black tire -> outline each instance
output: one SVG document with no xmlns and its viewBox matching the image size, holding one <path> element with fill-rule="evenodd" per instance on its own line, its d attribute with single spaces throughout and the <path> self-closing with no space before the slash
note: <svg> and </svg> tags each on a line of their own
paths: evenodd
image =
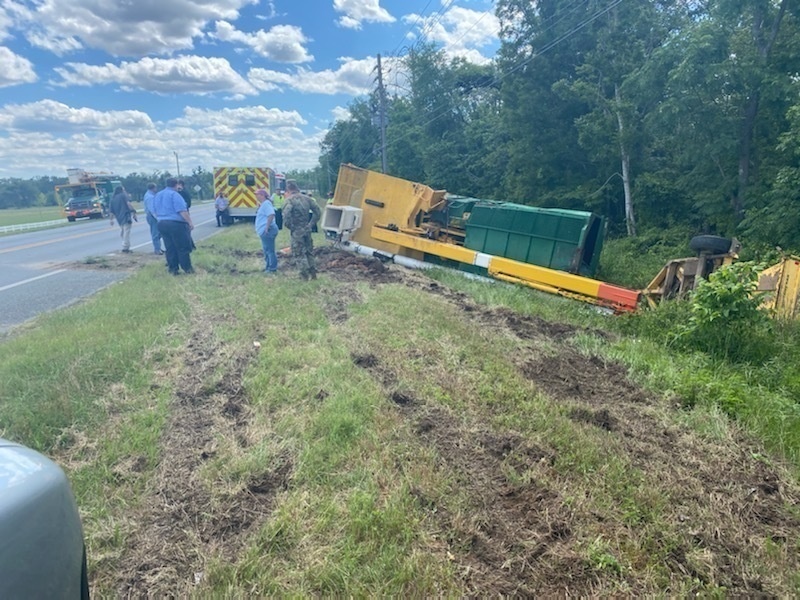
<svg viewBox="0 0 800 600">
<path fill-rule="evenodd" d="M 724 254 L 729 252 L 732 243 L 731 239 L 712 235 L 700 235 L 692 238 L 690 242 L 690 248 L 697 253 Z"/>
<path fill-rule="evenodd" d="M 81 587 L 80 594 L 81 600 L 89 600 L 90 594 L 88 575 L 86 549 L 84 545 L 82 563 L 81 583 Z"/>
<path fill-rule="evenodd" d="M 67 217 L 67 220 L 70 222 L 75 222 L 75 217 Z"/>
</svg>

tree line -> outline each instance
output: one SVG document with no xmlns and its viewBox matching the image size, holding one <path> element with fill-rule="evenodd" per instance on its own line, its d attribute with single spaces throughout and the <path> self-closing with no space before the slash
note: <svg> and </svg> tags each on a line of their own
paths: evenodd
<svg viewBox="0 0 800 600">
<path fill-rule="evenodd" d="M 448 57 L 431 45 L 417 45 L 402 58 L 405 90 L 386 97 L 387 173 L 460 194 L 532 205 L 597 211 L 608 218 L 613 233 L 626 235 L 678 226 L 786 248 L 800 249 L 800 52 L 799 3 L 780 0 L 496 0 L 496 14 L 501 24 L 501 46 L 494 62 L 481 66 Z M 331 171 L 344 162 L 380 171 L 379 92 L 351 104 L 349 118 L 335 122 L 322 143 L 319 171 Z"/>
<path fill-rule="evenodd" d="M 50 176 L 43 176 L 29 179 L 13 178 L 6 178 L 0 179 L 0 209 L 33 207 L 40 206 L 55 206 L 65 202 L 65 198 L 57 198 L 54 189 L 56 185 L 63 185 L 67 183 L 66 175 L 62 177 Z M 135 201 L 141 201 L 149 183 L 154 182 L 160 187 L 164 187 L 167 178 L 175 176 L 168 171 L 157 171 L 149 174 L 141 173 L 134 173 L 119 176 L 119 180 Z M 209 199 L 213 194 L 213 174 L 199 166 L 192 170 L 190 175 L 180 175 L 193 197 Z M 195 186 L 200 186 L 200 193 L 194 190 Z"/>
<path fill-rule="evenodd" d="M 29 179 L 13 178 L 0 178 L 0 209 L 23 208 L 42 206 L 56 206 L 66 200 L 56 198 L 54 189 L 56 185 L 63 185 L 67 183 L 66 175 L 62 177 L 44 176 Z M 149 174 L 141 173 L 133 173 L 119 177 L 120 182 L 136 201 L 142 200 L 149 182 L 154 182 L 161 188 L 169 177 L 178 176 L 166 171 L 157 171 Z M 214 193 L 213 174 L 199 166 L 192 170 L 191 175 L 180 175 L 194 198 L 211 199 Z M 332 179 L 324 177 L 319 168 L 309 170 L 293 170 L 286 173 L 287 179 L 295 179 L 302 189 L 314 190 L 324 195 L 331 189 Z M 200 192 L 195 191 L 195 186 L 200 186 Z"/>
</svg>

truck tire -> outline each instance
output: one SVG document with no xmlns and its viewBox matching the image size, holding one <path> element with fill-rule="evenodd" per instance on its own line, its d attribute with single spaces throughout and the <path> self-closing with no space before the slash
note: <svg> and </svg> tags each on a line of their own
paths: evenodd
<svg viewBox="0 0 800 600">
<path fill-rule="evenodd" d="M 712 235 L 700 235 L 692 238 L 690 242 L 690 248 L 697 253 L 724 254 L 730 250 L 732 241 L 731 239 Z"/>
<path fill-rule="evenodd" d="M 75 222 L 75 217 L 67 217 L 68 222 Z"/>
<path fill-rule="evenodd" d="M 90 600 L 90 592 L 88 575 L 87 560 L 86 550 L 85 545 L 83 551 L 82 566 L 80 588 L 80 596 L 81 600 Z"/>
</svg>

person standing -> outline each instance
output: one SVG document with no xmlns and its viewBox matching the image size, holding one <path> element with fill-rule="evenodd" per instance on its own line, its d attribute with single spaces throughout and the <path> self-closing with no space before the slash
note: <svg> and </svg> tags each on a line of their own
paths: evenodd
<svg viewBox="0 0 800 600">
<path fill-rule="evenodd" d="M 178 183 L 177 190 L 184 200 L 186 204 L 187 210 L 189 210 L 192 204 L 192 199 L 190 193 L 185 186 L 185 181 L 182 179 L 178 179 Z"/>
<path fill-rule="evenodd" d="M 110 203 L 110 213 L 111 211 L 110 224 L 113 226 L 115 218 L 120 227 L 120 236 L 122 239 L 122 253 L 130 253 L 130 232 L 133 220 L 136 220 L 136 212 L 130 201 L 130 197 L 121 185 L 115 188 L 113 197 Z"/>
<path fill-rule="evenodd" d="M 276 215 L 275 219 L 279 230 L 283 228 L 283 222 L 282 211 L 285 201 L 284 191 L 279 189 L 273 193 L 271 198 L 273 206 L 275 210 Z"/>
<path fill-rule="evenodd" d="M 321 212 L 317 203 L 308 197 L 300 193 L 299 188 L 294 180 L 287 181 L 286 200 L 283 209 L 283 217 L 284 223 L 291 233 L 291 256 L 300 263 L 300 276 L 304 279 L 316 279 L 316 267 L 313 252 L 313 241 L 311 235 L 311 231 L 319 219 Z"/>
<path fill-rule="evenodd" d="M 317 233 L 318 231 L 317 222 L 320 218 L 318 217 L 312 221 L 314 222 L 311 227 L 311 233 Z M 319 206 L 316 200 L 314 197 L 312 192 L 309 192 L 307 195 L 315 205 Z M 309 216 L 309 220 L 312 220 L 313 215 L 310 211 Z"/>
<path fill-rule="evenodd" d="M 155 255 L 162 255 L 163 251 L 161 248 L 161 236 L 158 229 L 158 222 L 153 212 L 153 203 L 156 193 L 156 184 L 151 182 L 147 184 L 147 190 L 144 195 L 143 201 L 146 215 L 146 220 L 150 228 L 150 232 Z"/>
<path fill-rule="evenodd" d="M 189 192 L 186 188 L 184 180 L 179 178 L 178 183 L 176 190 L 181 196 L 184 200 L 186 204 L 186 209 L 188 213 L 193 201 Z M 196 249 L 196 247 L 190 233 L 191 249 L 192 251 Z"/>
<path fill-rule="evenodd" d="M 167 266 L 170 273 L 177 276 L 182 268 L 185 273 L 194 273 L 190 255 L 193 245 L 191 234 L 193 224 L 184 199 L 177 190 L 178 182 L 174 177 L 166 180 L 166 187 L 156 194 L 153 203 L 155 215 L 158 221 L 158 228 L 164 242 Z"/>
<path fill-rule="evenodd" d="M 259 204 L 255 220 L 255 230 L 261 239 L 265 262 L 265 272 L 269 274 L 274 274 L 277 270 L 278 263 L 275 248 L 275 241 L 279 231 L 277 225 L 275 217 L 276 213 L 268 194 L 265 189 L 258 189 L 256 192 L 256 197 Z"/>
<path fill-rule="evenodd" d="M 216 217 L 217 227 L 221 227 L 222 225 L 226 223 L 229 212 L 228 210 L 229 202 L 222 191 L 215 200 Z"/>
</svg>

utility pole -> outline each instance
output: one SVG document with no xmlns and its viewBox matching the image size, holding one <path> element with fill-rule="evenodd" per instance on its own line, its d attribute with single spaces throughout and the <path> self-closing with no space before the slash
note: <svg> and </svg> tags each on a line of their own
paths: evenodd
<svg viewBox="0 0 800 600">
<path fill-rule="evenodd" d="M 180 170 L 178 153 L 175 151 L 173 151 L 174 157 L 175 155 L 177 173 L 177 177 L 180 178 Z"/>
<path fill-rule="evenodd" d="M 386 92 L 383 83 L 381 60 L 381 55 L 377 54 L 378 88 L 380 104 L 379 114 L 380 122 L 381 144 L 381 155 L 382 173 L 387 174 L 387 158 L 386 135 Z"/>
</svg>

